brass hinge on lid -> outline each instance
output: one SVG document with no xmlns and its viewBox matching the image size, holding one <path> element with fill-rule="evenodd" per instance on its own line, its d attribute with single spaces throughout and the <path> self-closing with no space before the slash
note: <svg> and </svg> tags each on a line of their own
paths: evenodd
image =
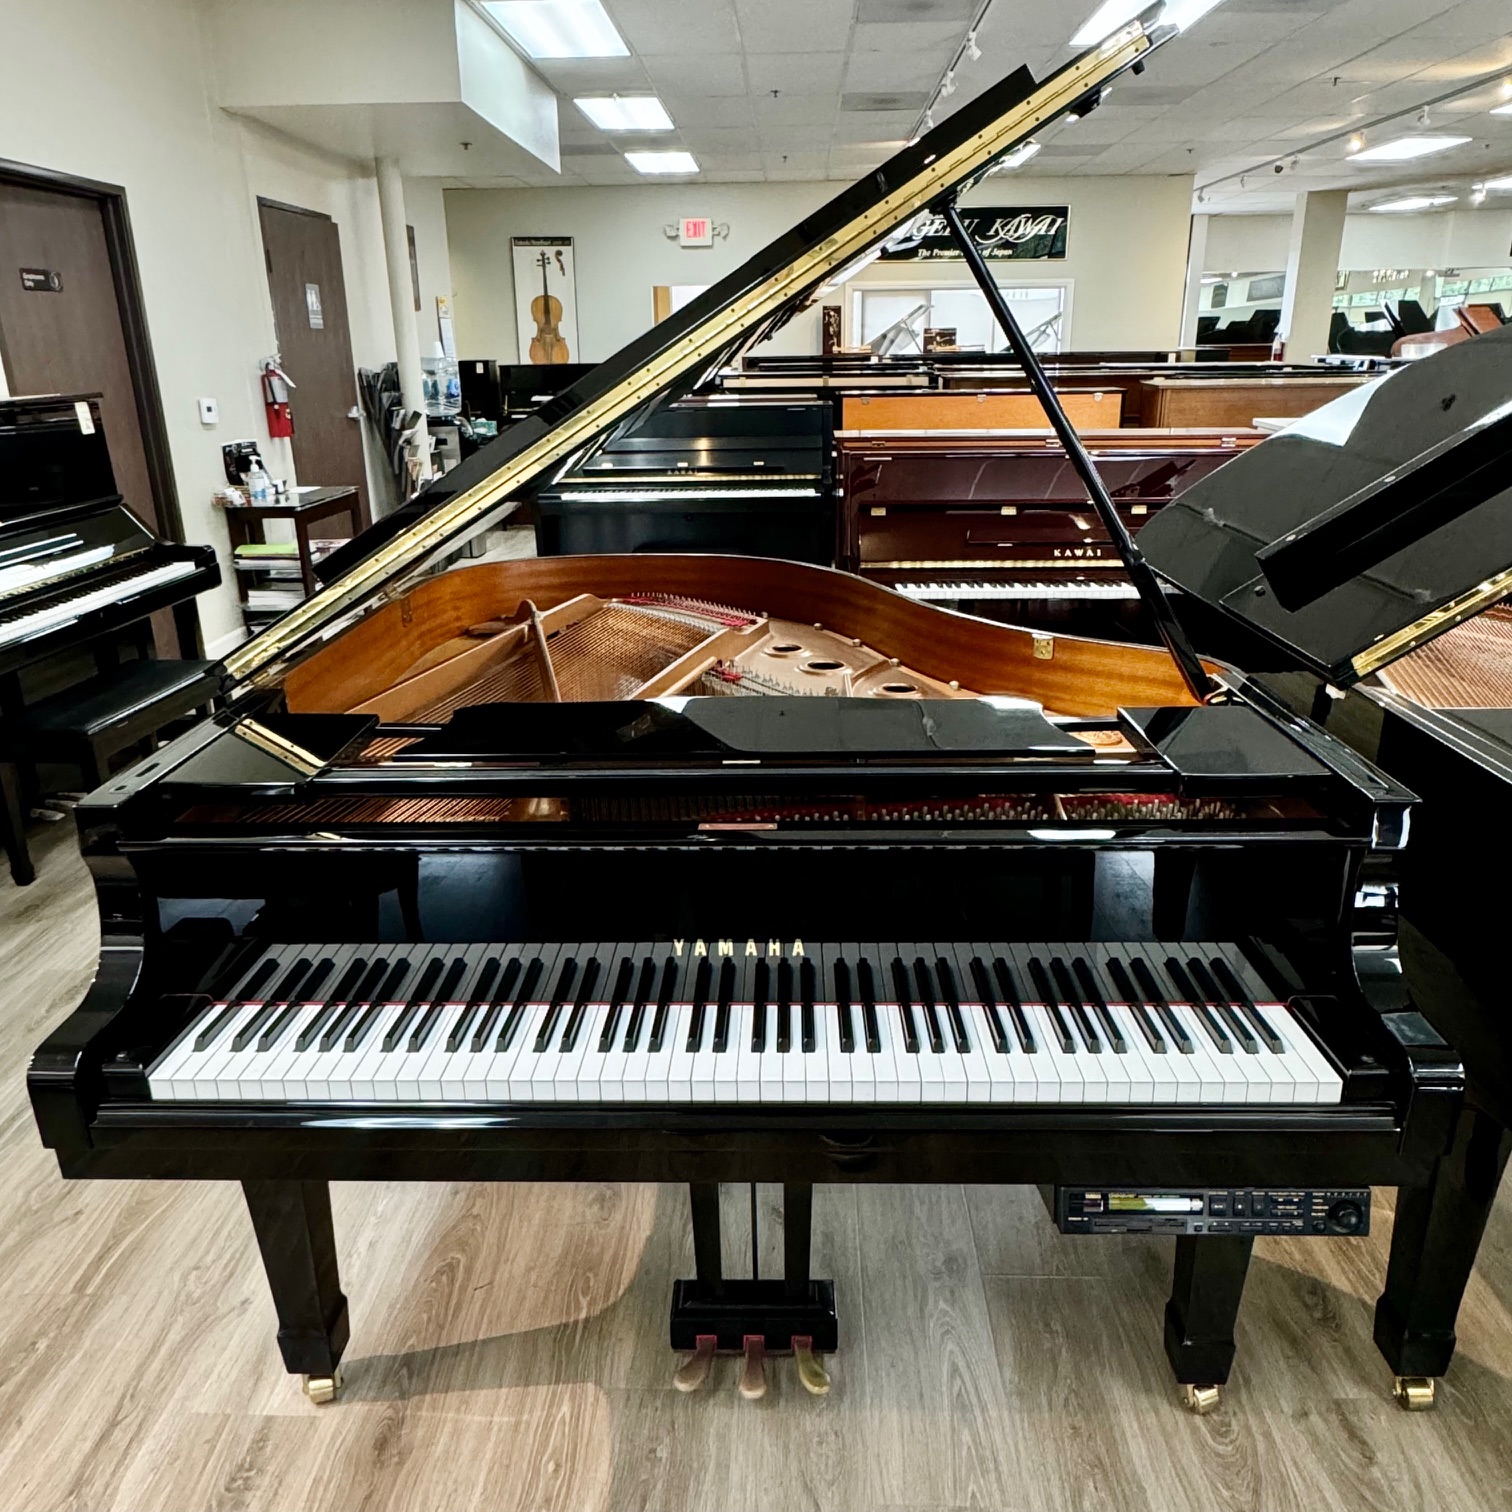
<svg viewBox="0 0 1512 1512">
<path fill-rule="evenodd" d="M 1033 658 L 1045 660 L 1053 659 L 1055 642 L 1053 637 L 1036 635 L 1033 638 Z"/>
</svg>

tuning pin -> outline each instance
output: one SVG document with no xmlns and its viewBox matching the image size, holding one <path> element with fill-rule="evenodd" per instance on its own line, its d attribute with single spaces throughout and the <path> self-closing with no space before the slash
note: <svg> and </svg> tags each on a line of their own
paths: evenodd
<svg viewBox="0 0 1512 1512">
<path fill-rule="evenodd" d="M 679 1391 L 688 1393 L 701 1389 L 707 1381 L 712 1365 L 717 1345 L 717 1335 L 698 1335 L 696 1341 L 695 1351 L 683 1362 L 674 1375 L 674 1385 Z"/>
<path fill-rule="evenodd" d="M 830 1377 L 824 1365 L 814 1352 L 811 1336 L 794 1336 L 792 1341 L 798 1376 L 801 1384 L 809 1393 L 819 1396 L 828 1394 L 831 1387 Z"/>
<path fill-rule="evenodd" d="M 764 1357 L 765 1352 L 763 1335 L 744 1335 L 744 1358 L 738 1385 L 739 1394 L 746 1400 L 759 1400 L 766 1394 L 767 1386 Z"/>
</svg>

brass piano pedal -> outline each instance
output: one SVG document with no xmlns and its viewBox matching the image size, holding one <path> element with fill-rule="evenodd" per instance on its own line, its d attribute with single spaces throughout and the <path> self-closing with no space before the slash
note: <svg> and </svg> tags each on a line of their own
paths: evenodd
<svg viewBox="0 0 1512 1512">
<path fill-rule="evenodd" d="M 765 1343 L 762 1335 L 746 1334 L 744 1338 L 742 1367 L 738 1383 L 739 1394 L 746 1400 L 759 1400 L 765 1396 L 767 1389 L 765 1366 Z"/>
<path fill-rule="evenodd" d="M 1221 1387 L 1215 1384 L 1207 1385 L 1184 1384 L 1182 1388 L 1183 1405 L 1195 1415 L 1208 1415 L 1219 1408 L 1221 1397 Z"/>
<path fill-rule="evenodd" d="M 1431 1377 L 1397 1376 L 1394 1383 L 1393 1396 L 1399 1406 L 1405 1411 L 1427 1411 L 1435 1407 L 1436 1379 Z"/>
<path fill-rule="evenodd" d="M 831 1388 L 830 1376 L 823 1363 L 813 1350 L 811 1336 L 794 1336 L 792 1342 L 799 1381 L 807 1392 L 817 1396 L 827 1395 Z"/>
<path fill-rule="evenodd" d="M 673 1377 L 674 1385 L 679 1392 L 689 1393 L 699 1390 L 706 1384 L 712 1367 L 717 1345 L 717 1335 L 697 1335 L 695 1351 L 679 1366 Z"/>
<path fill-rule="evenodd" d="M 315 1376 L 305 1374 L 302 1378 L 302 1390 L 312 1403 L 319 1405 L 326 1405 L 336 1400 L 343 1385 L 342 1370 L 338 1366 L 332 1374 Z"/>
</svg>

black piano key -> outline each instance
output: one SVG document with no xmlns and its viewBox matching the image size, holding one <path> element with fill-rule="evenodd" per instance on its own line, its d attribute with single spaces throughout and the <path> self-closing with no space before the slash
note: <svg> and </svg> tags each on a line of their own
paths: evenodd
<svg viewBox="0 0 1512 1512">
<path fill-rule="evenodd" d="M 880 1027 L 877 1014 L 875 980 L 872 963 L 863 955 L 858 961 L 857 974 L 858 991 L 861 999 L 864 1036 L 868 1053 L 879 1054 L 881 1050 L 880 1037 Z"/>
<path fill-rule="evenodd" d="M 651 1036 L 648 1045 L 648 1053 L 658 1053 L 663 1049 L 666 1033 L 670 1020 L 673 997 L 679 980 L 680 968 L 676 958 L 668 957 L 664 964 L 658 991 L 657 1007 L 653 1019 Z"/>
<path fill-rule="evenodd" d="M 801 1008 L 801 1051 L 805 1054 L 815 1053 L 817 1048 L 816 1000 L 816 973 L 812 961 L 805 957 L 799 965 L 799 992 Z"/>
<path fill-rule="evenodd" d="M 1167 1000 L 1150 967 L 1141 957 L 1131 956 L 1130 967 L 1143 995 L 1145 1003 L 1154 1009 L 1180 1053 L 1190 1055 L 1194 1053 L 1193 1043 L 1185 1028 L 1173 1013 Z"/>
<path fill-rule="evenodd" d="M 1128 1045 L 1121 1029 L 1110 1013 L 1105 995 L 1092 967 L 1085 957 L 1078 956 L 1073 959 L 1072 970 L 1081 989 L 1084 1004 L 1088 1006 L 1101 1024 L 1114 1054 L 1127 1054 Z"/>
<path fill-rule="evenodd" d="M 600 1034 L 597 1048 L 600 1053 L 607 1053 L 612 1049 L 625 1004 L 635 977 L 636 959 L 633 954 L 626 953 L 621 959 L 607 997 L 604 1023 Z"/>
<path fill-rule="evenodd" d="M 905 965 L 900 957 L 894 956 L 891 962 L 891 977 L 896 998 L 903 1045 L 906 1053 L 919 1054 L 921 1048 L 917 1023 L 913 1013 L 912 990 Z"/>
<path fill-rule="evenodd" d="M 367 960 L 358 956 L 350 962 L 335 986 L 327 1003 L 300 1032 L 295 1041 L 295 1051 L 304 1051 L 312 1045 L 345 1005 L 367 968 Z"/>
<path fill-rule="evenodd" d="M 524 969 L 512 997 L 501 991 L 489 1009 L 474 1036 L 471 1048 L 476 1051 L 483 1049 L 495 1023 L 504 1015 L 494 1047 L 497 1053 L 510 1049 L 524 1020 L 530 1000 L 546 973 L 547 961 L 540 956 L 532 956 Z"/>
<path fill-rule="evenodd" d="M 769 971 L 764 961 L 759 963 L 753 975 L 752 997 L 753 1009 L 753 1022 L 751 1048 L 753 1053 L 764 1053 L 766 1047 L 770 985 Z"/>
<path fill-rule="evenodd" d="M 466 957 L 458 956 L 453 958 L 439 986 L 425 1008 L 406 1047 L 407 1053 L 415 1053 L 425 1047 L 441 1018 L 467 968 Z"/>
<path fill-rule="evenodd" d="M 1101 1037 L 1089 1016 L 1080 992 L 1063 958 L 1056 956 L 1051 959 L 1050 970 L 1057 994 L 1072 1020 L 1078 1033 L 1089 1052 L 1093 1054 L 1100 1054 L 1102 1049 Z"/>
<path fill-rule="evenodd" d="M 499 956 L 489 956 L 485 960 L 472 987 L 471 997 L 448 1033 L 446 1048 L 450 1053 L 460 1050 L 467 1039 L 470 1028 L 489 1007 L 495 981 L 499 978 L 501 961 Z M 506 996 L 520 970 L 519 960 L 510 960 L 504 979 L 504 987 L 499 996 Z M 478 1045 L 471 1048 L 482 1048 Z"/>
<path fill-rule="evenodd" d="M 212 1046 L 241 1010 L 241 1004 L 232 1004 L 222 1008 L 196 1036 L 194 1046 L 195 1052 L 200 1052 Z"/>
<path fill-rule="evenodd" d="M 593 990 L 602 971 L 601 962 L 594 956 L 590 956 L 585 966 L 582 978 L 560 1043 L 560 1052 L 564 1054 L 574 1049 L 585 1021 Z"/>
<path fill-rule="evenodd" d="M 361 1047 L 371 1033 L 383 1011 L 384 1004 L 375 1002 L 363 1006 L 342 1044 L 343 1053 L 352 1053 Z"/>
<path fill-rule="evenodd" d="M 853 988 L 849 962 L 842 955 L 834 958 L 832 977 L 832 985 L 836 1008 L 839 1044 L 842 1054 L 854 1054 L 856 1045 Z"/>
<path fill-rule="evenodd" d="M 785 960 L 778 966 L 776 996 L 776 1049 L 779 1054 L 790 1054 L 792 1046 L 792 975 L 790 966 Z"/>
<path fill-rule="evenodd" d="M 992 967 L 1002 1003 L 1009 1015 L 1023 1050 L 1027 1053 L 1033 1054 L 1038 1052 L 1037 1041 L 1027 1016 L 1022 1009 L 1022 997 L 1010 964 L 1002 954 L 994 955 Z"/>
<path fill-rule="evenodd" d="M 1142 1034 L 1153 1052 L 1159 1054 L 1168 1054 L 1167 1043 L 1129 977 L 1123 962 L 1114 956 L 1108 959 L 1108 972 L 1118 993 L 1127 1006 Z"/>
<path fill-rule="evenodd" d="M 960 1002 L 960 997 L 953 966 L 943 955 L 935 961 L 935 971 L 955 1047 L 958 1053 L 965 1054 L 970 1053 L 970 1042 Z"/>
<path fill-rule="evenodd" d="M 283 1005 L 275 1018 L 259 1038 L 256 1048 L 258 1053 L 263 1053 L 273 1049 L 298 1016 L 303 1006 L 301 1002 L 291 1002 Z"/>
<path fill-rule="evenodd" d="M 263 959 L 253 972 L 240 983 L 235 1000 L 238 1006 L 262 1000 L 262 991 L 277 970 L 278 960 L 276 956 L 270 956 Z"/>
<path fill-rule="evenodd" d="M 409 1000 L 385 1033 L 382 1047 L 386 1052 L 394 1050 L 402 1042 L 424 1007 L 429 1001 L 444 967 L 443 959 L 438 956 L 429 961 L 422 971 Z"/>
<path fill-rule="evenodd" d="M 715 1054 L 728 1053 L 732 1016 L 732 1002 L 736 987 L 736 966 L 733 959 L 726 958 L 721 965 L 717 994 L 712 1049 Z"/>
<path fill-rule="evenodd" d="M 271 1001 L 266 1003 L 248 1020 L 238 1029 L 230 1044 L 233 1052 L 243 1051 L 260 1033 L 263 1029 L 281 1010 L 283 1004 Z"/>
<path fill-rule="evenodd" d="M 998 1009 L 994 988 L 985 963 L 980 956 L 973 955 L 969 968 L 976 993 L 981 1003 L 989 1035 L 998 1054 L 1010 1053 L 1010 1042 Z"/>
<path fill-rule="evenodd" d="M 939 1016 L 935 988 L 928 964 L 922 956 L 916 956 L 913 965 L 913 976 L 917 1000 L 922 1012 L 925 1031 L 932 1052 L 938 1054 L 944 1052 L 945 1044 Z"/>
<path fill-rule="evenodd" d="M 1194 985 L 1188 977 L 1180 961 L 1173 957 L 1168 957 L 1164 963 L 1167 974 L 1176 990 L 1189 1005 L 1194 1016 L 1221 1054 L 1233 1054 L 1233 1045 L 1226 1031 L 1197 991 Z"/>
<path fill-rule="evenodd" d="M 695 1053 L 701 1049 L 707 1004 L 713 976 L 712 965 L 708 957 L 702 957 L 694 973 L 693 989 L 690 996 L 691 1004 L 690 1026 L 686 1042 L 686 1052 Z"/>
<path fill-rule="evenodd" d="M 1225 998 L 1224 994 L 1214 981 L 1205 964 L 1198 957 L 1188 957 L 1187 964 L 1192 978 L 1207 1004 L 1216 1011 L 1221 1022 L 1227 1025 L 1229 1032 L 1239 1043 L 1244 1052 L 1251 1055 L 1259 1053 L 1259 1043 L 1251 1031 L 1248 1023 Z"/>
<path fill-rule="evenodd" d="M 1243 987 L 1236 974 L 1225 960 L 1216 956 L 1211 962 L 1214 972 L 1228 997 L 1248 1018 L 1261 1039 L 1274 1054 L 1285 1054 L 1285 1044 L 1266 1017 Z"/>
<path fill-rule="evenodd" d="M 273 1022 L 279 1021 L 310 970 L 311 963 L 308 957 L 300 957 L 278 982 L 261 1011 L 238 1031 L 232 1042 L 232 1051 L 241 1051 L 266 1032 Z M 286 1019 L 279 1028 L 287 1027 Z M 259 1042 L 258 1049 L 264 1048 Z"/>
<path fill-rule="evenodd" d="M 638 1051 L 642 1033 L 644 1029 L 647 1006 L 656 987 L 658 974 L 654 957 L 646 954 L 642 959 L 625 1035 L 624 1048 L 626 1052 Z M 676 964 L 670 958 L 666 964 L 666 971 L 675 980 Z"/>
<path fill-rule="evenodd" d="M 532 1053 L 543 1054 L 551 1044 L 558 1024 L 563 1015 L 563 1008 L 577 978 L 578 964 L 575 957 L 569 956 L 562 963 L 558 971 L 555 987 L 548 1002 L 546 1013 L 542 1021 L 532 1048 Z"/>
<path fill-rule="evenodd" d="M 1057 994 L 1044 963 L 1037 957 L 1030 957 L 1028 964 L 1030 979 L 1043 1004 L 1053 1032 L 1063 1053 L 1072 1054 L 1076 1053 L 1076 1044 L 1065 1019 L 1061 1014 L 1057 1000 Z"/>
<path fill-rule="evenodd" d="M 338 1009 L 321 1034 L 318 1048 L 323 1052 L 336 1048 L 348 1028 L 355 1020 L 361 1010 L 361 1005 L 356 1003 L 338 1004 Z"/>
</svg>

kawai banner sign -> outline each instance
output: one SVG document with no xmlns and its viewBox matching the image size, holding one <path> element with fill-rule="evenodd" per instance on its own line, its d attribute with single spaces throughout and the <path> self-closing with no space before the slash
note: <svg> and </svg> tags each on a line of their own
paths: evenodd
<svg viewBox="0 0 1512 1512">
<path fill-rule="evenodd" d="M 1067 255 L 1069 209 L 1063 205 L 1027 207 L 961 207 L 962 220 L 986 260 L 1029 260 L 1062 259 Z M 884 261 L 918 261 L 959 259 L 961 255 L 951 238 L 942 217 L 927 212 L 918 217 L 905 236 L 893 240 L 880 255 Z"/>
</svg>

